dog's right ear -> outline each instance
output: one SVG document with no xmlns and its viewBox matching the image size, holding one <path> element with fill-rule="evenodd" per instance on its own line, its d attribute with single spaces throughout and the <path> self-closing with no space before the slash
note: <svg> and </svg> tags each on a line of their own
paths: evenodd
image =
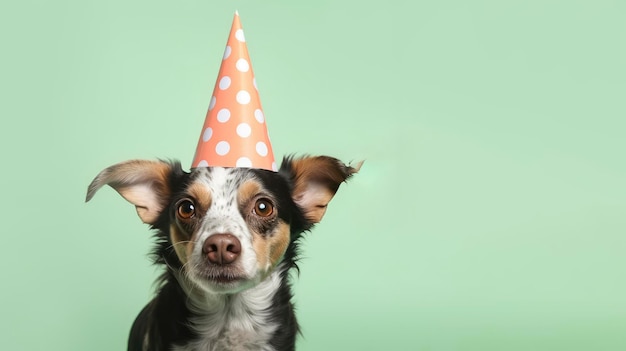
<svg viewBox="0 0 626 351">
<path fill-rule="evenodd" d="M 173 171 L 177 168 L 181 171 L 179 163 L 172 164 L 160 161 L 132 160 L 116 164 L 101 171 L 89 185 L 86 200 L 88 202 L 102 186 L 107 184 L 115 189 L 119 194 L 136 207 L 137 213 L 140 218 L 144 223 L 151 224 L 155 223 L 161 211 L 167 203 L 170 195 L 169 179 Z"/>
</svg>

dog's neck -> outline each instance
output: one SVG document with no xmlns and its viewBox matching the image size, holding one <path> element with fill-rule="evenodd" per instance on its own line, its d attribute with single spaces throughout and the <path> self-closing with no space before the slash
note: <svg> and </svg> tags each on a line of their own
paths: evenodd
<svg viewBox="0 0 626 351">
<path fill-rule="evenodd" d="M 271 320 L 270 310 L 272 306 L 274 296 L 281 285 L 281 273 L 285 268 L 279 267 L 274 272 L 256 286 L 234 294 L 211 294 L 192 287 L 189 281 L 182 282 L 186 279 L 179 279 L 187 295 L 187 307 L 196 315 L 191 320 L 191 326 L 199 338 L 192 343 L 175 350 L 272 350 L 269 344 L 269 340 L 278 327 L 277 323 Z"/>
</svg>

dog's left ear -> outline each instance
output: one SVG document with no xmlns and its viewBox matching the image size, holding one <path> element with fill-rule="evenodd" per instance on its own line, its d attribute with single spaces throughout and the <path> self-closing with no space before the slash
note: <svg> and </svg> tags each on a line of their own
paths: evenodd
<svg viewBox="0 0 626 351">
<path fill-rule="evenodd" d="M 295 159 L 289 158 L 284 158 L 280 171 L 282 173 L 287 173 L 291 180 L 293 185 L 292 192 L 292 197 L 294 201 L 299 207 L 303 209 L 305 217 L 312 223 L 316 223 L 320 222 L 326 211 L 328 204 L 335 194 L 341 183 L 345 181 L 354 174 L 358 172 L 363 162 L 362 161 L 354 166 L 346 165 L 339 160 L 328 156 L 315 156 Z"/>
<path fill-rule="evenodd" d="M 169 179 L 174 170 L 180 170 L 180 164 L 160 161 L 136 160 L 132 160 L 113 165 L 105 169 L 99 173 L 89 186 L 86 201 L 89 201 L 102 186 L 107 184 L 115 189 L 119 194 L 136 207 L 137 214 L 144 223 L 150 224 L 154 224 L 157 220 L 160 213 L 166 204 L 170 194 L 169 183 Z"/>
</svg>

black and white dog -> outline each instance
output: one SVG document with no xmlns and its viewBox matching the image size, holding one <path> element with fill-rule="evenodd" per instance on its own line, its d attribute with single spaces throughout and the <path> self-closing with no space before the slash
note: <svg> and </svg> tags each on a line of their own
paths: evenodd
<svg viewBox="0 0 626 351">
<path fill-rule="evenodd" d="M 188 173 L 176 162 L 133 160 L 117 164 L 103 170 L 88 187 L 87 202 L 104 185 L 108 184 L 135 206 L 140 219 L 156 230 L 157 244 L 153 253 L 154 261 L 167 267 L 160 279 L 156 296 L 140 313 L 131 330 L 128 345 L 130 351 L 190 350 L 254 350 L 277 351 L 294 349 L 298 326 L 293 310 L 288 271 L 293 268 L 297 269 L 298 241 L 302 234 L 322 219 L 328 205 L 341 183 L 357 172 L 361 164 L 351 167 L 334 158 L 320 157 L 285 158 L 278 172 L 257 169 L 212 167 L 194 169 Z"/>
</svg>

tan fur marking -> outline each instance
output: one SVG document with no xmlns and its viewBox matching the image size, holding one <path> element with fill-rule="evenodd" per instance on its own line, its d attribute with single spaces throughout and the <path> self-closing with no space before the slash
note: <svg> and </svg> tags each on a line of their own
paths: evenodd
<svg viewBox="0 0 626 351">
<path fill-rule="evenodd" d="M 252 232 L 253 236 L 253 247 L 256 253 L 259 266 L 262 269 L 270 269 L 279 263 L 286 250 L 290 240 L 289 225 L 281 220 L 273 232 L 268 236 L 264 236 L 254 231 Z"/>
<path fill-rule="evenodd" d="M 258 265 L 260 269 L 269 269 L 268 262 L 269 255 L 268 254 L 268 247 L 267 242 L 264 237 L 255 231 L 252 231 L 253 238 L 252 239 L 253 248 L 256 254 L 257 258 Z"/>
<path fill-rule="evenodd" d="M 206 212 L 211 205 L 212 197 L 211 193 L 207 187 L 201 183 L 195 182 L 188 187 L 187 191 L 196 201 L 196 206 L 198 206 L 197 211 Z"/>
<path fill-rule="evenodd" d="M 182 234 L 176 224 L 171 224 L 170 229 L 170 237 L 172 244 L 179 259 L 183 265 L 187 263 L 189 255 L 192 254 L 188 247 L 192 246 L 190 242 L 183 233 Z"/>
<path fill-rule="evenodd" d="M 269 256 L 272 267 L 279 263 L 280 260 L 284 254 L 289 244 L 290 238 L 290 226 L 281 220 L 276 230 L 271 237 L 267 238 L 268 245 L 269 249 Z"/>
<path fill-rule="evenodd" d="M 260 193 L 262 189 L 262 185 L 255 180 L 249 180 L 240 186 L 238 191 L 238 195 L 237 200 L 239 204 L 245 204 L 249 201 L 255 196 Z"/>
</svg>

